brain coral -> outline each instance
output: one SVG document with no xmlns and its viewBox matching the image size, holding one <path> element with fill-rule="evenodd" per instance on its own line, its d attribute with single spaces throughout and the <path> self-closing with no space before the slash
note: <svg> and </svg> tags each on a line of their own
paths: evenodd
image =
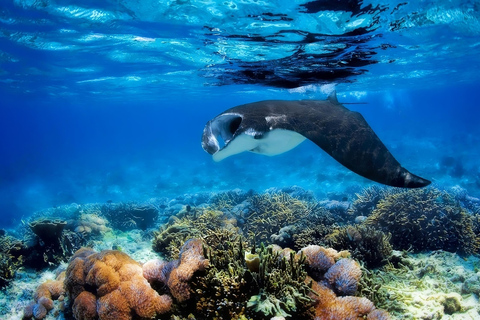
<svg viewBox="0 0 480 320">
<path fill-rule="evenodd" d="M 147 281 L 143 276 L 142 266 L 126 254 L 116 250 L 107 250 L 95 253 L 88 249 L 80 249 L 71 259 L 66 272 L 65 286 L 68 294 L 73 303 L 72 309 L 75 319 L 95 319 L 106 320 L 127 320 L 133 317 L 152 318 L 159 314 L 167 313 L 170 309 L 172 301 L 168 295 L 160 295 L 152 289 Z"/>
<path fill-rule="evenodd" d="M 416 252 L 427 250 L 443 250 L 453 252 L 459 252 L 467 254 L 478 252 L 480 245 L 479 239 L 474 233 L 472 219 L 454 198 L 446 192 L 433 188 L 425 188 L 405 191 L 388 195 L 377 204 L 376 208 L 366 221 L 367 224 L 375 226 L 383 231 L 391 233 L 391 242 L 394 249 L 401 250 L 412 250 Z"/>
</svg>

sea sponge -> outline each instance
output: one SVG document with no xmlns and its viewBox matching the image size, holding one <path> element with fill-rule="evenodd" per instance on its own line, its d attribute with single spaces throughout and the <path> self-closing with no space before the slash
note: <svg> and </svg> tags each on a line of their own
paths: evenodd
<svg viewBox="0 0 480 320">
<path fill-rule="evenodd" d="M 325 274 L 325 281 L 337 294 L 342 295 L 352 295 L 356 292 L 360 278 L 362 273 L 359 264 L 355 261 L 351 259 L 341 259 L 334 264 Z"/>
<path fill-rule="evenodd" d="M 113 250 L 107 250 L 97 253 L 87 249 L 80 249 L 72 258 L 67 269 L 65 283 L 68 294 L 73 303 L 72 309 L 75 319 L 95 319 L 97 314 L 99 320 L 129 320 L 133 317 L 152 318 L 159 314 L 167 313 L 170 309 L 172 302 L 170 297 L 166 295 L 161 296 L 151 288 L 149 283 L 143 276 L 143 271 L 141 265 L 122 252 Z"/>
<path fill-rule="evenodd" d="M 168 286 L 172 295 L 180 302 L 187 301 L 190 297 L 190 287 L 188 282 L 196 271 L 204 271 L 209 264 L 209 260 L 205 259 L 203 255 L 203 243 L 201 239 L 195 239 L 197 238 L 186 241 L 180 252 L 179 265 L 170 272 L 167 283 Z"/>
</svg>

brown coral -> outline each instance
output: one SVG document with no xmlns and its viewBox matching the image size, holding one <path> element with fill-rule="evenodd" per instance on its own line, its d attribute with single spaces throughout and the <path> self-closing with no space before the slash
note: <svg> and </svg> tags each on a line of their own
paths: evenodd
<svg viewBox="0 0 480 320">
<path fill-rule="evenodd" d="M 33 297 L 35 302 L 30 303 L 24 310 L 23 318 L 26 319 L 34 318 L 37 319 L 44 319 L 49 311 L 54 308 L 53 300 L 56 300 L 64 296 L 65 292 L 63 284 L 64 276 L 65 272 L 63 272 L 57 276 L 56 280 L 48 280 L 40 285 L 36 290 Z"/>
<path fill-rule="evenodd" d="M 169 311 L 172 303 L 171 298 L 165 294 L 161 296 L 151 288 L 148 282 L 143 276 L 142 266 L 126 254 L 119 251 L 111 250 L 94 253 L 87 249 L 78 250 L 71 260 L 67 269 L 65 284 L 68 293 L 73 302 L 73 312 L 75 319 L 95 319 L 97 313 L 99 320 L 128 320 L 135 316 L 142 318 L 151 318 Z"/>
<path fill-rule="evenodd" d="M 203 255 L 203 243 L 201 239 L 189 239 L 183 246 L 180 253 L 179 263 L 178 267 L 174 268 L 169 275 L 167 283 L 171 293 L 179 302 L 187 301 L 190 297 L 190 287 L 188 282 L 196 271 L 203 271 L 209 264 L 209 260 L 205 259 Z"/>
</svg>

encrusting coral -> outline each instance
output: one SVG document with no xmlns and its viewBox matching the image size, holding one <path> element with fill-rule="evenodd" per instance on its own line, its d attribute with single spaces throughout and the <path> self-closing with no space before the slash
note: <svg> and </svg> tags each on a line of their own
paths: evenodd
<svg viewBox="0 0 480 320">
<path fill-rule="evenodd" d="M 66 272 L 65 287 L 71 301 L 73 301 L 72 309 L 75 319 L 127 320 L 133 317 L 146 318 L 152 318 L 159 314 L 163 314 L 171 310 L 172 299 L 167 295 L 160 295 L 154 290 L 143 276 L 143 271 L 141 265 L 122 252 L 113 250 L 107 250 L 97 253 L 92 250 L 83 248 L 75 253 L 68 266 Z"/>
</svg>

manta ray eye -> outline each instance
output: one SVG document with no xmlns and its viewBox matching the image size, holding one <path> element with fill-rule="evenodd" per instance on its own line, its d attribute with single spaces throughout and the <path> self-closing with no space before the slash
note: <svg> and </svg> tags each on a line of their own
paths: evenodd
<svg viewBox="0 0 480 320">
<path fill-rule="evenodd" d="M 232 119 L 229 125 L 229 130 L 232 135 L 236 132 L 240 125 L 242 121 L 242 118 L 240 117 L 236 117 Z"/>
</svg>

